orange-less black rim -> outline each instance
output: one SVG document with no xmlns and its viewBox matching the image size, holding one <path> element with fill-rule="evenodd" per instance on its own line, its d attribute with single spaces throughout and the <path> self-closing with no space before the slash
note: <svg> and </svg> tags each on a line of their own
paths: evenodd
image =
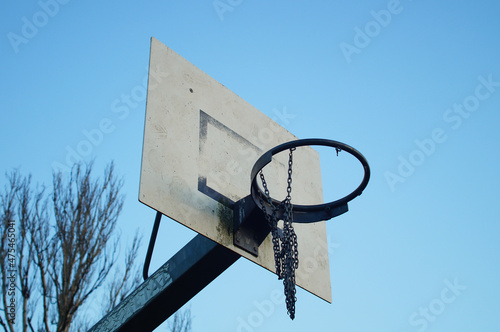
<svg viewBox="0 0 500 332">
<path fill-rule="evenodd" d="M 362 194 L 369 181 L 370 175 L 370 169 L 367 160 L 359 151 L 348 145 L 334 140 L 314 138 L 296 140 L 284 143 L 273 148 L 265 153 L 257 160 L 252 169 L 251 176 L 251 196 L 255 203 L 261 210 L 272 211 L 271 205 L 264 199 L 262 204 L 260 198 L 265 195 L 262 191 L 257 182 L 257 176 L 264 167 L 271 162 L 273 156 L 283 151 L 304 146 L 324 146 L 334 148 L 338 151 L 344 151 L 352 155 L 362 164 L 364 171 L 364 176 L 359 186 L 349 194 L 342 198 L 331 202 L 317 205 L 293 205 L 292 210 L 292 214 L 293 222 L 306 223 L 328 220 L 347 211 L 347 203 Z M 279 206 L 281 202 L 272 198 L 272 205 Z"/>
</svg>

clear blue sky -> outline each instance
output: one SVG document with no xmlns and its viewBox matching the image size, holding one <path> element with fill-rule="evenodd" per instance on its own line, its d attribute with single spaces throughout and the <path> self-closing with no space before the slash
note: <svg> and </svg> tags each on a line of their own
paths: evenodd
<svg viewBox="0 0 500 332">
<path fill-rule="evenodd" d="M 0 122 L 1 172 L 18 167 L 40 182 L 50 183 L 54 165 L 64 164 L 79 148 L 84 160 L 95 158 L 98 173 L 112 159 L 125 180 L 126 203 L 120 222 L 124 242 L 131 239 L 137 228 L 146 236 L 140 258 L 142 264 L 155 213 L 137 201 L 145 106 L 145 99 L 137 95 L 126 114 L 113 113 L 112 104 L 143 83 L 148 67 L 150 37 L 155 37 L 271 117 L 275 110 L 285 110 L 293 116 L 285 127 L 299 137 L 322 137 L 342 141 L 362 151 L 369 161 L 373 175 L 364 195 L 351 204 L 349 212 L 328 223 L 333 301 L 331 305 L 299 289 L 295 321 L 289 321 L 283 302 L 261 314 L 258 303 L 268 303 L 282 287 L 273 275 L 243 259 L 239 261 L 190 302 L 194 331 L 500 331 L 500 251 L 498 150 L 500 114 L 500 3 L 493 1 L 346 1 L 244 1 L 240 0 L 202 1 L 25 1 L 4 0 L 0 5 Z M 156 269 L 192 237 L 193 233 L 165 218 L 151 268 Z M 332 197 L 336 176 L 324 176 L 325 198 Z M 86 133 L 101 127 L 102 136 L 89 143 Z"/>
</svg>

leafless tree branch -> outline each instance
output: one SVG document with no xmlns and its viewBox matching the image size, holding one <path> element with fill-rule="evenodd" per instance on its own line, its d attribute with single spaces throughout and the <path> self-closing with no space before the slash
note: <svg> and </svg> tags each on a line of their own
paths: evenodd
<svg viewBox="0 0 500 332">
<path fill-rule="evenodd" d="M 124 267 L 124 272 L 120 273 L 118 270 L 115 275 L 117 276 L 112 280 L 108 286 L 108 291 L 106 294 L 106 301 L 104 304 L 104 312 L 108 313 L 120 302 L 135 288 L 141 283 L 141 276 L 140 271 L 134 263 L 135 263 L 142 238 L 137 231 L 131 246 L 128 250 L 125 256 Z"/>
<path fill-rule="evenodd" d="M 16 226 L 14 221 L 16 216 L 15 212 L 16 208 L 16 196 L 19 190 L 19 187 L 22 181 L 17 170 L 6 176 L 9 184 L 5 186 L 4 191 L 0 196 L 1 219 L 0 258 L 0 268 L 2 288 L 2 306 L 1 310 L 4 316 L 0 322 L 5 331 L 14 332 L 14 325 L 12 317 L 9 314 L 10 295 L 11 291 L 9 285 L 14 277 L 16 279 L 16 272 L 12 275 L 11 271 L 15 270 L 15 258 L 9 261 L 9 258 L 17 256 L 17 244 L 11 240 L 15 239 L 15 234 Z"/>
<path fill-rule="evenodd" d="M 181 311 L 176 312 L 173 317 L 168 323 L 168 327 L 171 332 L 190 332 L 191 330 L 191 323 L 192 321 L 191 312 L 189 308 L 181 312 Z"/>
<path fill-rule="evenodd" d="M 31 323 L 38 324 L 37 331 L 47 331 L 68 332 L 80 308 L 104 283 L 117 263 L 119 237 L 116 231 L 117 220 L 123 206 L 124 199 L 120 192 L 124 182 L 116 177 L 113 163 L 107 167 L 102 178 L 96 180 L 92 176 L 93 163 L 89 164 L 76 164 L 67 178 L 60 173 L 54 174 L 52 191 L 49 195 L 44 188 L 33 189 L 30 176 L 22 177 L 17 170 L 7 175 L 7 183 L 0 194 L 0 282 L 2 286 L 0 302 L 0 325 L 6 332 L 14 332 L 17 325 L 23 332 L 36 330 Z M 125 256 L 125 268 L 121 276 L 111 283 L 110 307 L 116 305 L 136 284 L 137 280 L 134 268 L 141 237 L 136 236 Z M 15 251 L 16 290 L 22 299 L 17 306 L 21 311 L 15 326 L 8 318 L 8 303 L 10 299 L 6 291 L 9 283 L 8 264 L 9 227 L 14 223 L 17 231 L 14 245 Z M 39 319 L 34 320 L 35 312 Z"/>
</svg>

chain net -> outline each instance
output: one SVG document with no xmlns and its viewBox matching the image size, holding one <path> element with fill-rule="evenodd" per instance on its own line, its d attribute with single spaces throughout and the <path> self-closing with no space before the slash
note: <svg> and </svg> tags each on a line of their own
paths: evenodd
<svg viewBox="0 0 500 332">
<path fill-rule="evenodd" d="M 289 154 L 287 188 L 287 196 L 279 204 L 273 203 L 262 169 L 260 172 L 260 177 L 264 191 L 264 196 L 260 191 L 260 202 L 261 206 L 271 230 L 276 272 L 279 280 L 283 280 L 284 292 L 286 300 L 287 312 L 291 319 L 293 320 L 295 316 L 296 288 L 295 275 L 295 271 L 298 267 L 299 262 L 298 257 L 298 246 L 297 237 L 292 224 L 292 213 L 291 194 L 293 155 L 295 148 L 291 148 Z M 270 207 L 270 212 L 265 208 L 264 199 Z M 282 229 L 278 226 L 280 220 L 283 222 Z M 283 211 L 281 219 L 279 216 L 279 211 Z"/>
</svg>

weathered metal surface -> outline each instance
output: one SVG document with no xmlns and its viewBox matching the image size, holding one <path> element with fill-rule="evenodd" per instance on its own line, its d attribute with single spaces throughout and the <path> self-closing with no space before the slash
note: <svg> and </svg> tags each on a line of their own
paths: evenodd
<svg viewBox="0 0 500 332">
<path fill-rule="evenodd" d="M 110 312 L 88 331 L 93 332 L 134 331 L 152 331 L 175 312 L 238 259 L 239 255 L 203 236 L 198 235 L 185 246 Z"/>
</svg>

